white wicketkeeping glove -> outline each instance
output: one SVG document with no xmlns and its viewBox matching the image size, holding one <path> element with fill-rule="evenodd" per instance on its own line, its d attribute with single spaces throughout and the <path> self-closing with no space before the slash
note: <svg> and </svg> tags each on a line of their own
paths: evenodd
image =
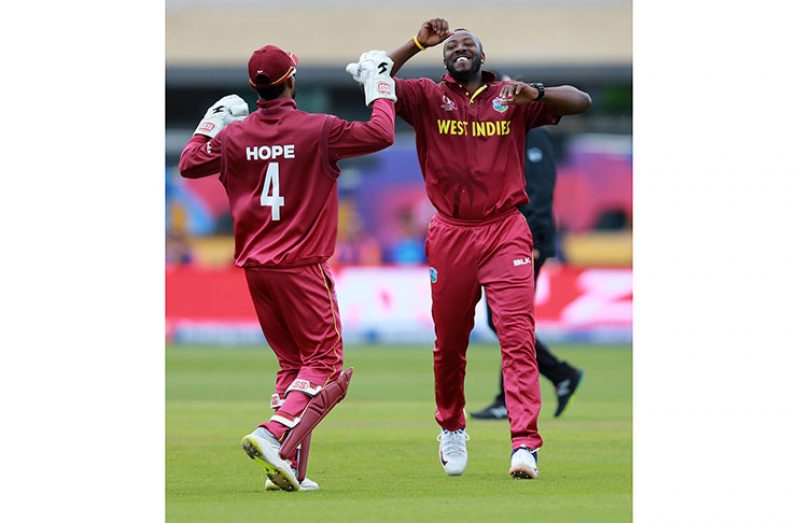
<svg viewBox="0 0 798 523">
<path fill-rule="evenodd" d="M 358 83 L 362 84 L 364 88 L 366 105 L 370 106 L 375 99 L 382 98 L 397 101 L 395 93 L 395 83 L 390 74 L 394 63 L 385 51 L 373 50 L 362 54 L 357 64 L 349 64 L 346 69 Z"/>
<path fill-rule="evenodd" d="M 207 136 L 213 139 L 225 126 L 234 121 L 240 120 L 246 117 L 249 113 L 249 109 L 247 104 L 242 98 L 237 95 L 228 95 L 215 102 L 208 110 L 193 134 L 199 134 Z"/>
<path fill-rule="evenodd" d="M 346 67 L 346 71 L 351 74 L 353 78 L 356 82 L 362 86 L 363 80 L 361 77 L 361 71 L 359 61 L 354 63 L 349 63 Z"/>
<path fill-rule="evenodd" d="M 363 59 L 370 53 L 375 51 L 370 51 L 362 53 L 358 60 L 358 62 L 350 63 L 346 66 L 346 70 L 361 87 L 363 86 L 364 80 Z"/>
</svg>

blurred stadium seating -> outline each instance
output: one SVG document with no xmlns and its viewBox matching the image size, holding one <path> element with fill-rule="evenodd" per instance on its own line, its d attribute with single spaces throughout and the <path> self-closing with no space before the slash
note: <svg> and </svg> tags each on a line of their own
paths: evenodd
<svg viewBox="0 0 798 523">
<path fill-rule="evenodd" d="M 538 295 L 539 327 L 554 337 L 627 340 L 631 332 L 632 125 L 631 0 L 499 0 L 488 4 L 471 0 L 449 1 L 389 0 L 385 2 L 300 0 L 288 3 L 268 0 L 167 0 L 165 185 L 167 205 L 167 323 L 171 339 L 228 343 L 259 334 L 248 301 L 240 302 L 241 271 L 229 271 L 232 260 L 232 228 L 225 193 L 215 177 L 188 181 L 177 176 L 177 156 L 206 108 L 218 98 L 234 91 L 254 106 L 255 96 L 247 87 L 245 65 L 251 50 L 272 41 L 300 55 L 298 107 L 306 111 L 331 113 L 347 119 L 363 120 L 369 117 L 360 92 L 342 68 L 366 49 L 394 47 L 411 37 L 426 18 L 446 16 L 454 27 L 469 27 L 482 37 L 488 59 L 485 67 L 527 81 L 541 81 L 549 85 L 570 83 L 590 93 L 594 103 L 589 113 L 552 128 L 559 170 L 554 207 L 560 234 L 560 260 L 546 266 L 540 289 L 549 284 L 569 300 Z M 397 118 L 397 140 L 393 147 L 369 157 L 343 161 L 340 182 L 339 240 L 335 260 L 340 289 L 351 286 L 339 295 L 348 339 L 378 339 L 388 332 L 397 340 L 410 333 L 429 336 L 423 319 L 401 315 L 428 314 L 428 291 L 409 298 L 406 289 L 427 291 L 423 242 L 427 224 L 434 211 L 426 198 L 410 128 Z M 382 331 L 358 318 L 358 307 L 374 310 L 381 300 L 406 305 L 392 309 L 392 320 L 406 330 Z M 434 49 L 417 55 L 402 71 L 402 76 L 440 77 L 443 72 L 440 52 Z M 219 311 L 183 310 L 186 291 L 191 302 L 208 301 L 190 298 L 198 288 L 219 295 Z M 353 289 L 383 288 L 381 297 L 355 293 Z M 475 336 L 489 336 L 483 319 L 478 318 Z"/>
</svg>

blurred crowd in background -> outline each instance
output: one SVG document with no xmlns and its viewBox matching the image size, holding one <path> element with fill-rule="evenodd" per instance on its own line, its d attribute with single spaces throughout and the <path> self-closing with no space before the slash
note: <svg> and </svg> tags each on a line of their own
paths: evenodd
<svg viewBox="0 0 798 523">
<path fill-rule="evenodd" d="M 561 262 L 593 266 L 631 266 L 632 148 L 631 2 L 615 0 L 565 0 L 561 2 L 501 0 L 492 8 L 507 6 L 517 11 L 518 17 L 499 16 L 479 2 L 461 1 L 470 13 L 452 12 L 451 2 L 384 2 L 378 7 L 360 0 L 330 3 L 302 0 L 293 3 L 207 0 L 197 3 L 167 0 L 166 135 L 165 176 L 166 196 L 166 255 L 168 265 L 222 266 L 232 264 L 232 224 L 224 192 L 216 177 L 197 180 L 181 179 L 176 168 L 178 155 L 206 108 L 224 94 L 239 93 L 255 109 L 255 96 L 246 83 L 245 62 L 252 49 L 271 41 L 300 55 L 298 109 L 314 112 L 327 112 L 346 119 L 365 120 L 368 116 L 360 91 L 344 71 L 344 65 L 368 48 L 394 48 L 414 34 L 428 16 L 448 16 L 455 27 L 467 26 L 481 36 L 487 57 L 485 68 L 525 81 L 541 81 L 547 85 L 572 84 L 592 94 L 593 106 L 587 114 L 550 128 L 559 167 L 553 207 L 558 229 L 558 257 Z M 416 265 L 425 264 L 424 241 L 427 225 L 434 212 L 425 194 L 411 129 L 397 117 L 397 136 L 395 145 L 373 156 L 341 162 L 338 242 L 333 265 Z M 420 54 L 403 68 L 402 77 L 426 76 L 437 80 L 444 72 L 439 51 L 432 49 Z M 302 33 L 294 25 L 268 23 L 276 16 L 289 21 L 302 15 Z M 392 20 L 378 31 L 355 22 L 361 20 Z M 200 36 L 212 27 L 216 37 L 209 43 Z M 342 23 L 358 30 L 339 32 Z M 368 17 L 360 8 L 369 5 Z"/>
<path fill-rule="evenodd" d="M 363 161 L 343 162 L 340 186 L 338 241 L 333 263 L 337 265 L 425 264 L 424 240 L 428 223 L 434 211 L 426 196 L 411 136 L 402 136 L 391 148 Z M 559 162 L 554 207 L 558 231 L 558 259 L 579 264 L 624 265 L 629 263 L 631 252 L 618 246 L 631 240 L 632 212 L 632 172 L 631 137 L 627 135 L 583 134 L 559 138 L 561 155 Z M 232 263 L 232 224 L 223 188 L 215 177 L 199 180 L 187 180 L 179 177 L 174 165 L 167 165 L 166 175 L 167 227 L 167 263 L 172 264 L 198 264 L 215 265 Z"/>
</svg>

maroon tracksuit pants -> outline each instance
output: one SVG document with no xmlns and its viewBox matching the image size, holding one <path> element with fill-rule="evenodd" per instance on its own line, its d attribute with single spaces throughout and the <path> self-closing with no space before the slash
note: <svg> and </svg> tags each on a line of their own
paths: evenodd
<svg viewBox="0 0 798 523">
<path fill-rule="evenodd" d="M 541 447 L 543 442 L 538 432 L 537 424 L 541 403 L 538 371 L 534 343 L 534 275 L 532 259 L 532 236 L 522 213 L 514 210 L 479 223 L 461 221 L 437 215 L 431 221 L 426 242 L 431 274 L 432 312 L 435 328 L 434 367 L 436 407 L 436 420 L 443 429 L 456 430 L 466 426 L 464 387 L 466 356 L 470 333 L 474 325 L 475 308 L 484 287 L 500 343 L 506 399 L 513 448 L 525 445 L 533 449 Z"/>
<path fill-rule="evenodd" d="M 270 421 L 261 424 L 280 439 L 290 427 L 274 418 L 294 422 L 302 415 L 310 399 L 308 391 L 315 391 L 340 375 L 343 364 L 343 351 L 340 318 L 333 282 L 327 263 L 317 263 L 310 265 L 280 269 L 246 269 L 246 275 L 249 289 L 261 327 L 268 342 L 277 357 L 279 368 L 277 373 L 275 391 L 284 401 Z M 307 392 L 297 390 L 285 393 L 293 384 Z"/>
</svg>

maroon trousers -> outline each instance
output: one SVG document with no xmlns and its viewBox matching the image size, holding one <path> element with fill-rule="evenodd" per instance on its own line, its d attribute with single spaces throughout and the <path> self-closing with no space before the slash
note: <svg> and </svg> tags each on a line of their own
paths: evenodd
<svg viewBox="0 0 798 523">
<path fill-rule="evenodd" d="M 436 420 L 442 428 L 453 431 L 466 426 L 464 387 L 466 356 L 470 333 L 474 325 L 475 308 L 484 287 L 500 343 L 506 399 L 513 448 L 525 445 L 533 449 L 541 447 L 543 443 L 537 428 L 540 405 L 539 378 L 534 345 L 534 276 L 532 254 L 532 236 L 523 215 L 513 210 L 481 223 L 466 222 L 437 215 L 431 221 L 426 242 L 427 254 L 431 268 L 432 314 L 435 326 L 434 369 L 436 407 Z"/>
<path fill-rule="evenodd" d="M 279 368 L 276 379 L 275 391 L 284 401 L 275 414 L 275 418 L 293 421 L 300 417 L 310 399 L 306 393 L 299 390 L 286 395 L 286 391 L 295 382 L 308 391 L 322 387 L 339 376 L 343 365 L 343 352 L 340 317 L 332 279 L 326 262 L 311 265 L 281 269 L 246 269 L 246 275 L 250 292 L 261 327 L 268 342 L 277 357 Z M 290 426 L 273 420 L 262 424 L 280 439 Z"/>
</svg>

